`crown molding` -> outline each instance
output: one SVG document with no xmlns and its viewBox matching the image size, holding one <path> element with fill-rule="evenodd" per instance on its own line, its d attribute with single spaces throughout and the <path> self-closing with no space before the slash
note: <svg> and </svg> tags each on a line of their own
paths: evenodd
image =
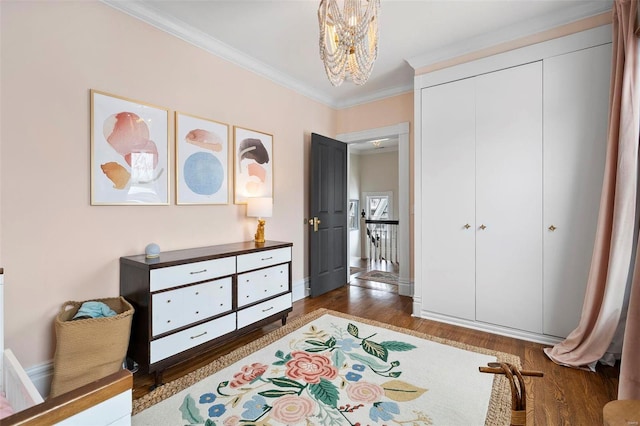
<svg viewBox="0 0 640 426">
<path fill-rule="evenodd" d="M 148 4 L 133 2 L 113 0 L 101 0 L 104 4 L 149 24 L 184 41 L 211 53 L 252 72 L 268 79 L 286 88 L 290 89 L 307 97 L 336 109 L 338 108 L 338 104 L 325 94 L 306 85 L 286 74 L 282 73 L 274 68 L 232 47 L 177 19 L 165 15 Z"/>
<path fill-rule="evenodd" d="M 577 5 L 560 12 L 551 13 L 541 18 L 514 25 L 461 42 L 453 43 L 443 47 L 434 49 L 423 54 L 406 60 L 415 70 L 443 61 L 458 57 L 503 43 L 546 31 L 566 24 L 611 10 L 613 0 L 606 0 L 601 2 Z"/>
<path fill-rule="evenodd" d="M 344 109 L 376 101 L 414 91 L 414 86 L 412 82 L 411 84 L 385 89 L 359 97 L 353 97 L 346 101 L 336 102 L 334 108 L 339 109 Z"/>
</svg>

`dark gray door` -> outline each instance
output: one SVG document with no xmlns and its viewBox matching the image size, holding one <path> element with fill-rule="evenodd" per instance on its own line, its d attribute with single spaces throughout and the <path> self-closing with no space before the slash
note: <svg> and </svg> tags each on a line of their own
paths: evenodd
<svg viewBox="0 0 640 426">
<path fill-rule="evenodd" d="M 309 263 L 310 273 L 310 296 L 315 297 L 342 286 L 346 284 L 348 266 L 346 253 L 347 247 L 347 149 L 346 144 L 314 133 L 311 140 L 311 178 L 309 231 L 310 231 Z"/>
</svg>

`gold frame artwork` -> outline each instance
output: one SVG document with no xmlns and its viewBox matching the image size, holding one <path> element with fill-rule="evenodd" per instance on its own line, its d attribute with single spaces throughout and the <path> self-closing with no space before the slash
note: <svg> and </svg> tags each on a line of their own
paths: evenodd
<svg viewBox="0 0 640 426">
<path fill-rule="evenodd" d="M 233 154 L 234 186 L 234 204 L 246 204 L 248 197 L 273 197 L 273 135 L 266 133 L 234 125 L 234 150 Z"/>
<path fill-rule="evenodd" d="M 90 119 L 91 137 L 91 205 L 168 205 L 170 200 L 169 181 L 169 109 L 91 89 L 90 93 L 91 109 Z"/>
<path fill-rule="evenodd" d="M 230 166 L 231 151 L 229 140 L 229 124 L 181 112 L 175 111 L 175 135 L 176 205 L 228 205 L 231 191 Z"/>
</svg>

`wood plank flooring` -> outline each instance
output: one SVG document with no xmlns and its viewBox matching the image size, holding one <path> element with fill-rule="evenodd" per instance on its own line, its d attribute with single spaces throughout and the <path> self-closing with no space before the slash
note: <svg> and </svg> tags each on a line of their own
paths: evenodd
<svg viewBox="0 0 640 426">
<path fill-rule="evenodd" d="M 294 309 L 288 318 L 293 319 L 319 308 L 326 308 L 465 343 L 510 353 L 520 356 L 524 369 L 544 371 L 544 378 L 527 378 L 526 383 L 528 394 L 528 425 L 602 425 L 602 408 L 607 402 L 616 398 L 618 381 L 618 367 L 598 367 L 598 371 L 593 373 L 557 366 L 542 353 L 543 345 L 468 329 L 428 320 L 411 317 L 413 299 L 386 291 L 347 285 L 319 297 L 303 299 L 294 303 Z M 231 351 L 279 327 L 278 321 L 238 339 L 231 344 L 219 348 L 167 370 L 163 379 L 168 382 L 209 363 L 213 359 Z M 134 398 L 138 398 L 147 393 L 154 379 L 149 375 L 135 375 L 134 380 Z"/>
</svg>

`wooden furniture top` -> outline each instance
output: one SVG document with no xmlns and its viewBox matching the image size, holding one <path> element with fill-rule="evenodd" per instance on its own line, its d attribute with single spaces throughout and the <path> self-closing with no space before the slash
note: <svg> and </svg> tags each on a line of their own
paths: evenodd
<svg viewBox="0 0 640 426">
<path fill-rule="evenodd" d="M 127 370 L 120 371 L 58 396 L 49 398 L 44 402 L 2 419 L 2 425 L 49 425 L 57 423 L 109 399 L 125 391 L 132 389 L 133 385 L 133 374 Z"/>
<path fill-rule="evenodd" d="M 146 258 L 145 254 L 121 257 L 121 261 L 133 266 L 152 269 L 176 265 L 190 262 L 207 260 L 244 254 L 279 248 L 290 247 L 294 244 L 288 242 L 268 241 L 264 243 L 257 243 L 253 241 L 244 242 L 194 248 L 161 252 L 158 258 Z"/>
</svg>

